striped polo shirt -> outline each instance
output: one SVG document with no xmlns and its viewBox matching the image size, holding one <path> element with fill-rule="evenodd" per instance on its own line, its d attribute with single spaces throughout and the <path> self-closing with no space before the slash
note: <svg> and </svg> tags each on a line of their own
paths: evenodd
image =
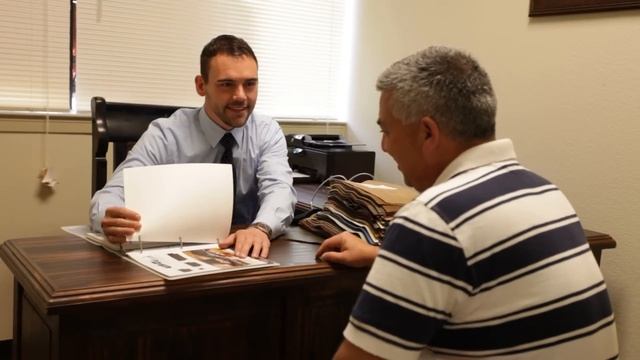
<svg viewBox="0 0 640 360">
<path fill-rule="evenodd" d="M 614 318 L 603 277 L 586 241 L 579 219 L 568 200 L 556 186 L 519 164 L 510 140 L 502 139 L 476 146 L 464 152 L 445 169 L 434 185 L 400 210 L 386 233 L 380 252 L 371 269 L 344 333 L 349 341 L 368 352 L 389 359 L 421 358 L 440 359 L 497 357 L 507 359 L 608 359 L 617 357 L 618 349 Z"/>
</svg>

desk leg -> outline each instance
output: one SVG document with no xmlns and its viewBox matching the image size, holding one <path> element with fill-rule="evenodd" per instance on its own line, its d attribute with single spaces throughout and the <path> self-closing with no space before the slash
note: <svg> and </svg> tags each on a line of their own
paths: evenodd
<svg viewBox="0 0 640 360">
<path fill-rule="evenodd" d="M 17 360 L 21 358 L 20 353 L 21 334 L 22 332 L 21 323 L 20 319 L 22 311 L 22 304 L 23 288 L 19 283 L 14 277 L 14 293 L 13 316 L 13 329 L 12 352 L 12 359 Z"/>
<path fill-rule="evenodd" d="M 593 254 L 595 258 L 598 265 L 600 265 L 601 257 L 601 251 L 602 250 L 598 249 L 591 248 Z"/>
<path fill-rule="evenodd" d="M 21 284 L 14 280 L 14 318 L 12 356 L 13 360 L 47 359 L 58 360 L 58 355 L 51 352 L 51 342 L 54 337 L 45 319 L 35 308 L 31 303 Z"/>
</svg>

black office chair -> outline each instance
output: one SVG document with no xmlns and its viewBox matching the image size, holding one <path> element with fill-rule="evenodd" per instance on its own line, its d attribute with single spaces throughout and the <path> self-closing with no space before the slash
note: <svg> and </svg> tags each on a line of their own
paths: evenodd
<svg viewBox="0 0 640 360">
<path fill-rule="evenodd" d="M 108 102 L 103 97 L 93 97 L 91 101 L 92 123 L 92 187 L 91 196 L 105 185 L 107 176 L 107 163 L 106 156 L 109 142 L 113 144 L 113 170 L 126 158 L 128 152 L 153 120 L 163 117 L 168 117 L 181 107 L 173 106 Z"/>
</svg>

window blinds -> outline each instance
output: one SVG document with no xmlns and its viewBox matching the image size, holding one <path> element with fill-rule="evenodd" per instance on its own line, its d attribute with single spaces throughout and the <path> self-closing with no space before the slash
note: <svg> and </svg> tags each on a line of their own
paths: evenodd
<svg viewBox="0 0 640 360">
<path fill-rule="evenodd" d="M 0 6 L 0 74 L 0 108 L 5 110 L 54 111 L 67 111 L 69 107 L 69 34 L 70 5 L 68 0 L 26 0 L 22 1 L 1 1 Z"/>
<path fill-rule="evenodd" d="M 119 101 L 170 105 L 201 106 L 204 100 L 195 93 L 194 78 L 199 72 L 199 56 L 203 46 L 218 34 L 231 34 L 244 38 L 253 48 L 259 63 L 259 94 L 255 111 L 277 117 L 318 118 L 335 118 L 337 114 L 337 95 L 342 85 L 339 76 L 343 53 L 345 1 L 339 0 L 222 0 L 210 1 L 192 0 L 174 1 L 84 0 L 78 2 L 77 83 L 78 110 L 88 110 L 91 96 L 101 96 L 110 101 Z"/>
</svg>

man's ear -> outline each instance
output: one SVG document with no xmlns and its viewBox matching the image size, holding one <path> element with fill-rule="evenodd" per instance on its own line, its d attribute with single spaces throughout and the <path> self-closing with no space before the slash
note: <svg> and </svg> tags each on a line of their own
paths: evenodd
<svg viewBox="0 0 640 360">
<path fill-rule="evenodd" d="M 206 85 L 203 77 L 199 74 L 200 75 L 196 75 L 195 80 L 195 85 L 197 93 L 201 96 L 205 96 L 206 92 L 205 89 L 205 85 Z"/>
<path fill-rule="evenodd" d="M 424 116 L 420 121 L 421 132 L 424 137 L 424 145 L 430 147 L 438 146 L 437 145 L 440 139 L 440 130 L 437 122 L 433 118 L 429 116 Z"/>
</svg>

